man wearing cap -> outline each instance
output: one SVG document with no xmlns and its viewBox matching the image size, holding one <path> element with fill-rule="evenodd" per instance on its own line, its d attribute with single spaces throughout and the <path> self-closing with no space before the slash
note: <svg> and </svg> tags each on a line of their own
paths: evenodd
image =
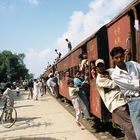
<svg viewBox="0 0 140 140">
<path fill-rule="evenodd" d="M 95 63 L 97 74 L 96 82 L 97 86 L 97 88 L 102 99 L 104 103 L 107 108 L 112 114 L 113 117 L 114 115 L 117 124 L 123 129 L 126 136 L 127 136 L 128 140 L 136 140 L 136 138 L 131 121 L 130 117 L 128 112 L 127 101 L 125 101 L 124 96 L 121 92 L 118 86 L 111 80 L 110 75 L 112 73 L 113 69 L 106 70 L 104 60 L 100 59 L 97 59 Z"/>
</svg>

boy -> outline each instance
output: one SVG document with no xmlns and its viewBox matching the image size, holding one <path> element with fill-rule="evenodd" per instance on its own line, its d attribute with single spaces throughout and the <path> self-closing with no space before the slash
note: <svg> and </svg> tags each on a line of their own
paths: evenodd
<svg viewBox="0 0 140 140">
<path fill-rule="evenodd" d="M 18 97 L 20 93 L 20 89 L 18 85 L 17 84 L 16 91 Z"/>
<path fill-rule="evenodd" d="M 78 126 L 82 126 L 81 125 L 79 121 L 81 114 L 81 106 L 80 101 L 81 103 L 79 96 L 78 97 L 79 88 L 75 88 L 74 86 L 74 82 L 73 79 L 69 79 L 67 82 L 67 83 L 69 87 L 69 95 L 71 99 L 73 106 L 75 110 L 76 116 L 76 122 Z"/>
</svg>

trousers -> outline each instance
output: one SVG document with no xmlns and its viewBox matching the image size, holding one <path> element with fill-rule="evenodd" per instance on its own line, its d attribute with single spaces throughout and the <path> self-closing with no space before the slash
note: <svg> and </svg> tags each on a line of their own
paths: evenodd
<svg viewBox="0 0 140 140">
<path fill-rule="evenodd" d="M 126 105 L 122 105 L 124 106 L 119 107 L 113 111 L 112 115 L 115 115 L 113 116 L 117 119 L 115 119 L 117 124 L 121 127 L 124 132 L 124 133 L 128 139 L 129 140 L 137 140 L 136 137 L 133 127 L 129 113 L 128 108 L 128 106 Z"/>
</svg>

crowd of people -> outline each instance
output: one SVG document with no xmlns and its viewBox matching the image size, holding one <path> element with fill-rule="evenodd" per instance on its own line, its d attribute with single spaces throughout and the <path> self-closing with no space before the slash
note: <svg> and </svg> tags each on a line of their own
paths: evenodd
<svg viewBox="0 0 140 140">
<path fill-rule="evenodd" d="M 110 54 L 115 67 L 107 69 L 105 63 L 103 59 L 98 59 L 93 62 L 90 63 L 90 70 L 89 67 L 89 62 L 88 62 L 86 53 L 80 54 L 78 58 L 82 61 L 81 62 L 78 69 L 76 70 L 74 75 L 70 75 L 69 71 L 66 72 L 66 79 L 69 90 L 69 95 L 71 99 L 73 107 L 74 107 L 75 111 L 75 116 L 76 122 L 80 127 L 80 123 L 79 121 L 80 117 L 82 117 L 88 119 L 90 118 L 90 112 L 89 114 L 90 106 L 90 101 L 89 96 L 90 93 L 89 88 L 90 90 L 89 83 L 89 74 L 91 74 L 92 78 L 96 80 L 96 83 L 98 91 L 106 107 L 110 113 L 112 113 L 113 118 L 115 118 L 115 123 L 117 123 L 121 128 L 128 139 L 129 140 L 140 140 L 140 132 L 139 134 L 140 126 L 140 64 L 136 62 L 126 60 L 126 55 L 130 55 L 128 50 L 124 50 L 123 48 L 119 46 L 120 47 L 115 47 L 111 50 Z"/>
</svg>

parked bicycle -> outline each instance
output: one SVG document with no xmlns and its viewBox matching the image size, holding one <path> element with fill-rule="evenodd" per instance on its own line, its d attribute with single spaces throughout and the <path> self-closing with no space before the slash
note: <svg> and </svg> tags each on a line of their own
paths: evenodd
<svg viewBox="0 0 140 140">
<path fill-rule="evenodd" d="M 6 103 L 4 103 L 4 107 L 2 108 L 0 108 L 0 109 L 2 112 L 0 118 L 0 120 L 2 124 L 5 128 L 9 128 L 13 126 L 17 119 L 17 112 L 15 108 L 10 106 L 6 106 Z M 2 97 L 3 96 L 0 97 L 1 99 Z"/>
</svg>

